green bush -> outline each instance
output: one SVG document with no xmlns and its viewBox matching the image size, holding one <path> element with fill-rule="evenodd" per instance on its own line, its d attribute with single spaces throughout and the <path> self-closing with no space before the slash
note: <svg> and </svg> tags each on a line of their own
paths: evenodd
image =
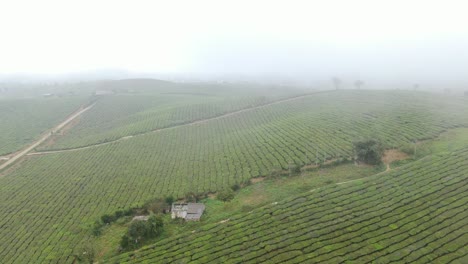
<svg viewBox="0 0 468 264">
<path fill-rule="evenodd" d="M 115 217 L 112 215 L 106 214 L 101 216 L 101 221 L 105 224 L 109 224 L 115 220 Z"/>
<path fill-rule="evenodd" d="M 297 175 L 301 173 L 301 166 L 297 164 L 293 163 L 292 163 L 290 164 L 289 165 L 289 171 L 290 175 Z"/>
<path fill-rule="evenodd" d="M 233 199 L 235 195 L 234 191 L 231 189 L 225 189 L 221 191 L 220 191 L 217 196 L 217 199 L 225 202 Z"/>
<path fill-rule="evenodd" d="M 373 165 L 381 164 L 382 158 L 384 151 L 382 144 L 378 140 L 374 139 L 363 139 L 365 140 L 360 140 L 353 143 L 354 148 L 354 152 L 358 161 Z"/>
<path fill-rule="evenodd" d="M 161 217 L 153 215 L 151 215 L 147 221 L 133 221 L 130 225 L 126 234 L 122 238 L 120 243 L 121 249 L 125 250 L 128 249 L 132 249 L 136 248 L 143 243 L 149 239 L 154 238 L 162 234 L 164 225 Z"/>
<path fill-rule="evenodd" d="M 237 184 L 232 185 L 231 188 L 233 191 L 237 191 L 242 187 L 240 185 L 236 183 Z"/>
</svg>

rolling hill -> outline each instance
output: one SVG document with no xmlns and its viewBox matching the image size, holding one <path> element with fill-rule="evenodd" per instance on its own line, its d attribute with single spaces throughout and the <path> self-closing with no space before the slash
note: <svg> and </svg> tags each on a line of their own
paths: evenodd
<svg viewBox="0 0 468 264">
<path fill-rule="evenodd" d="M 330 91 L 284 100 L 287 96 L 281 92 L 265 95 L 264 99 L 257 101 L 265 91 L 256 92 L 248 99 L 251 89 L 245 88 L 232 95 L 216 86 L 209 89 L 212 95 L 167 95 L 158 90 L 154 93 L 132 94 L 126 91 L 100 99 L 94 111 L 90 110 L 75 126 L 36 153 L 32 153 L 14 167 L 0 173 L 0 258 L 7 263 L 43 262 L 72 263 L 74 247 L 89 234 L 92 224 L 104 214 L 141 205 L 147 200 L 171 195 L 181 199 L 189 192 L 203 194 L 216 192 L 236 184 L 249 182 L 252 178 L 269 175 L 274 171 L 286 169 L 292 164 L 299 166 L 324 163 L 328 160 L 349 158 L 352 154 L 352 141 L 364 137 L 379 138 L 387 148 L 395 148 L 414 144 L 418 141 L 431 139 L 452 128 L 468 126 L 468 105 L 466 99 L 438 96 L 427 93 L 402 91 Z M 177 99 L 171 103 L 156 100 L 160 98 L 184 98 L 192 103 L 177 104 Z M 463 165 L 465 152 L 459 152 L 457 160 Z M 127 138 L 106 144 L 100 142 L 121 137 Z M 133 98 L 127 106 L 122 103 L 121 98 Z M 270 222 L 266 219 L 260 218 L 259 226 Z M 63 152 L 46 152 L 46 150 L 69 149 Z M 232 108 L 242 100 L 241 108 Z M 177 115 L 180 122 L 174 122 L 173 115 Z M 335 188 L 325 189 L 335 194 Z M 305 254 L 291 252 L 299 257 Z M 407 186 L 416 190 L 418 185 Z M 132 259 L 123 255 L 122 260 Z M 90 148 L 78 148 L 90 144 Z M 206 258 L 200 255 L 200 261 Z"/>
<path fill-rule="evenodd" d="M 232 216 L 229 221 L 207 224 L 187 234 L 162 240 L 155 244 L 134 252 L 126 253 L 106 261 L 108 263 L 392 263 L 466 263 L 468 259 L 468 212 L 466 208 L 468 201 L 468 148 L 456 152 L 430 156 L 390 172 L 339 185 L 335 185 L 303 193 L 271 205 L 255 209 L 251 212 Z"/>
</svg>

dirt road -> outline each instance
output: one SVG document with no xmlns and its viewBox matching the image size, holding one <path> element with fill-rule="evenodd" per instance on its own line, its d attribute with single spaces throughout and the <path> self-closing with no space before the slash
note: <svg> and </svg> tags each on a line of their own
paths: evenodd
<svg viewBox="0 0 468 264">
<path fill-rule="evenodd" d="M 61 150 L 43 151 L 36 152 L 27 154 L 30 155 L 40 155 L 57 153 L 77 151 L 80 150 L 98 147 L 125 140 L 129 139 L 136 136 L 141 136 L 166 130 L 180 128 L 180 127 L 189 126 L 206 123 L 206 122 L 215 120 L 246 112 L 276 104 L 282 103 L 295 100 L 314 95 L 320 93 L 328 92 L 332 92 L 335 90 L 324 90 L 292 97 L 287 98 L 275 101 L 258 106 L 250 107 L 235 111 L 216 116 L 203 119 L 199 120 L 195 120 L 188 123 L 181 124 L 163 128 L 158 129 L 133 135 L 126 136 L 110 141 L 93 145 L 74 148 Z"/>
<path fill-rule="evenodd" d="M 58 131 L 74 119 L 93 107 L 95 105 L 93 104 L 89 106 L 74 113 L 65 120 L 52 129 L 48 131 L 39 139 L 32 143 L 24 149 L 16 153 L 11 157 L 4 163 L 0 165 L 0 171 L 2 170 L 19 159 L 38 146 L 45 141 L 50 137 L 52 133 L 54 133 Z"/>
</svg>

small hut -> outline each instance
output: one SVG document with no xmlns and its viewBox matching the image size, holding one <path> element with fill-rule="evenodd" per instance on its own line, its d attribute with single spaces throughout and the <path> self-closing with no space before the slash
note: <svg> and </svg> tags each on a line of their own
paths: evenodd
<svg viewBox="0 0 468 264">
<path fill-rule="evenodd" d="M 205 205 L 202 203 L 178 203 L 180 204 L 173 203 L 171 209 L 171 215 L 172 219 L 178 218 L 182 218 L 186 220 L 187 221 L 199 221 L 205 209 Z"/>
</svg>

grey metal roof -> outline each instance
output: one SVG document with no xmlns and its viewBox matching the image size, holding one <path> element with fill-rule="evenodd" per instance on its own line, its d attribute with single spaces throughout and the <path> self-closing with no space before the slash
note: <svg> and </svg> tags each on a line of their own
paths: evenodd
<svg viewBox="0 0 468 264">
<path fill-rule="evenodd" d="M 188 203 L 187 208 L 187 213 L 190 214 L 200 214 L 201 217 L 201 215 L 205 209 L 205 205 L 201 203 Z"/>
</svg>

